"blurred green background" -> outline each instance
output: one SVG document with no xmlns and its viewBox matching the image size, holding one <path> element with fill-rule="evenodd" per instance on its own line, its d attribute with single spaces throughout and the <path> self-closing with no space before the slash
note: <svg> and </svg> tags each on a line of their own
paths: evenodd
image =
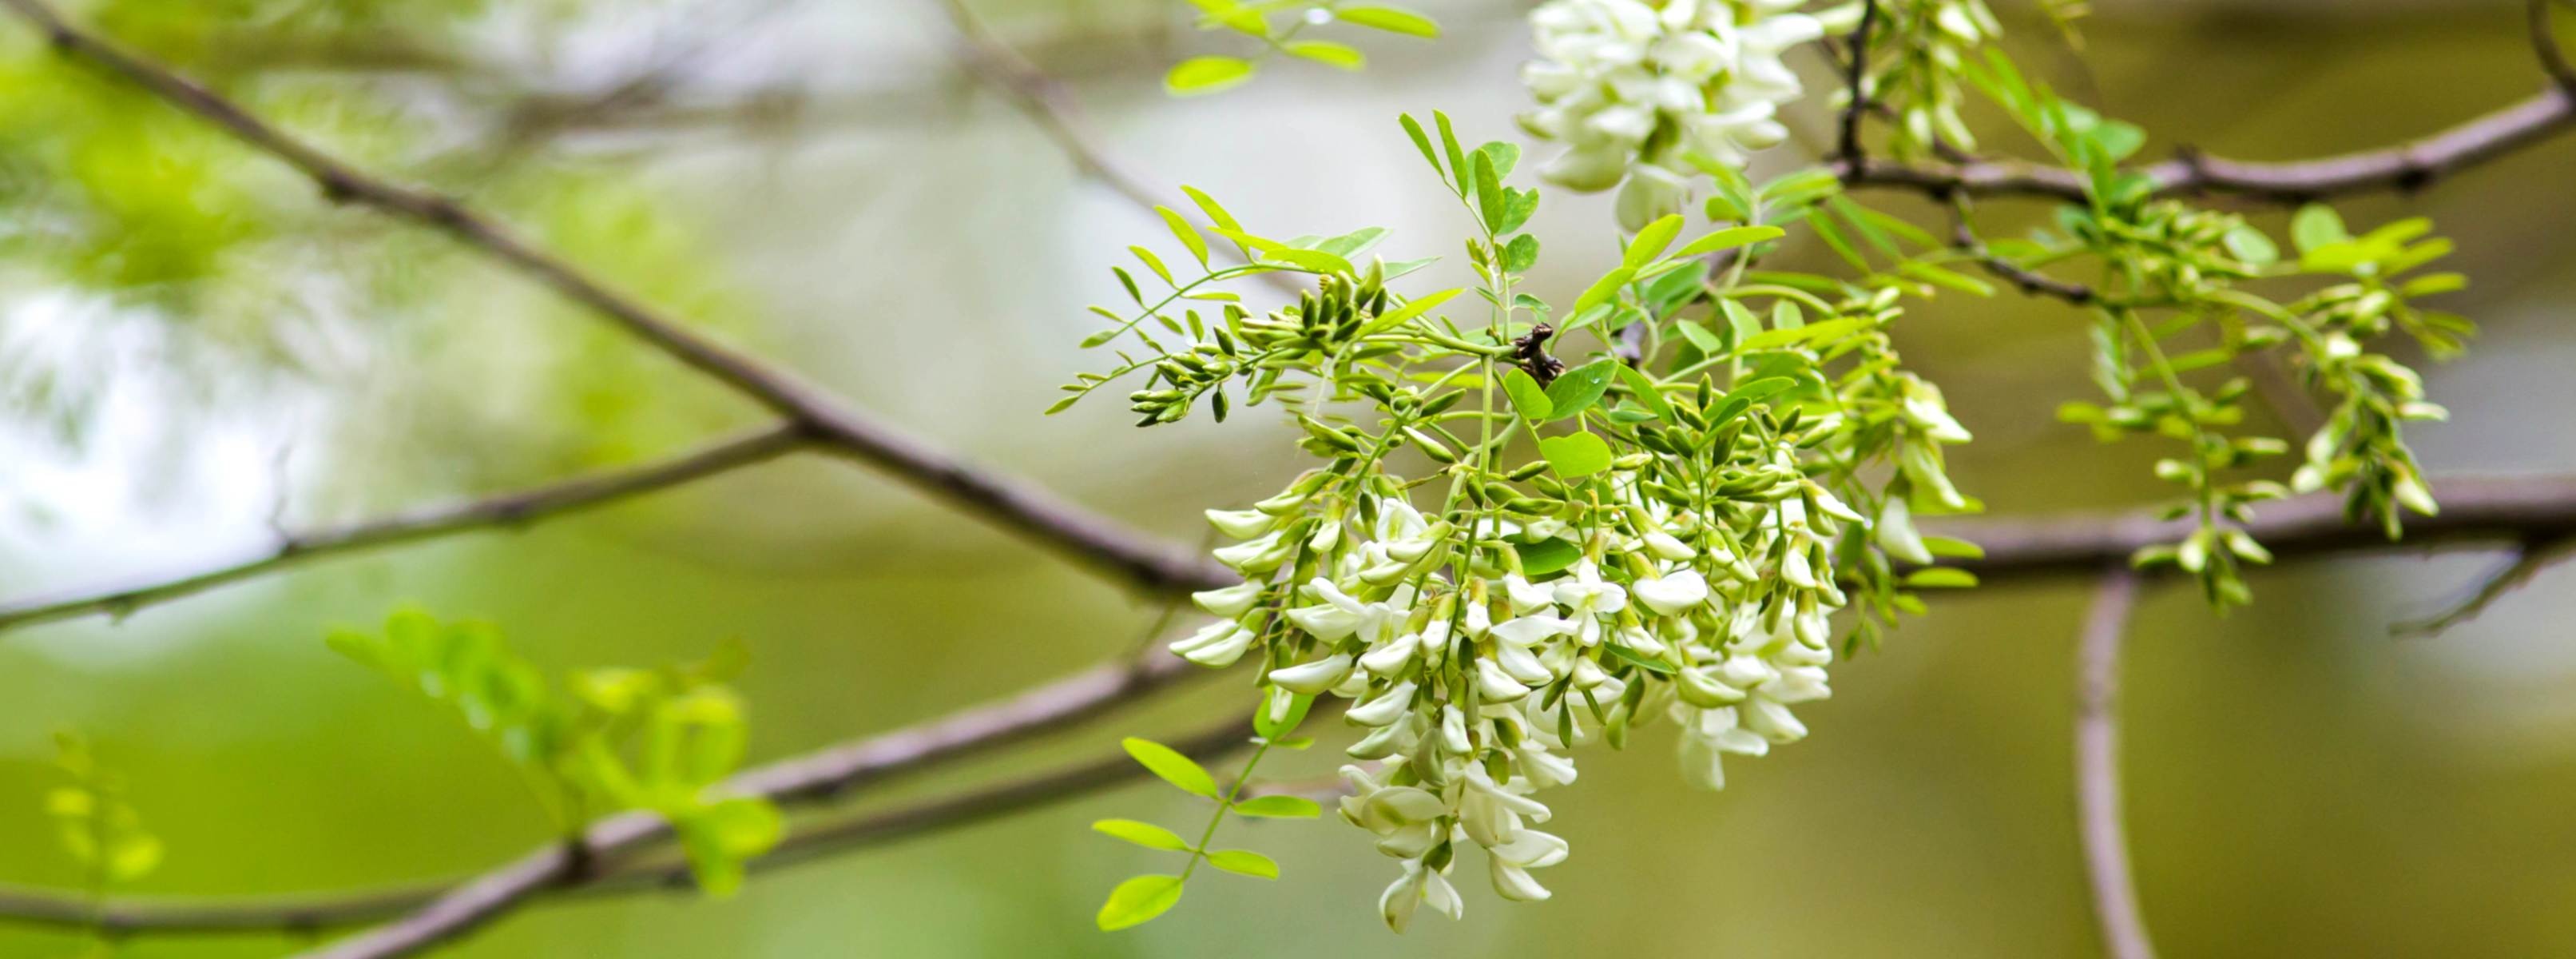
<svg viewBox="0 0 2576 959">
<path fill-rule="evenodd" d="M 1200 508 L 1261 498 L 1298 466 L 1281 430 L 1259 418 L 1137 431 L 1111 403 L 1036 415 L 1087 358 L 1074 349 L 1121 246 L 1163 236 L 1153 219 L 1088 180 L 1026 119 L 958 69 L 945 14 L 930 1 L 111 0 L 81 15 L 355 158 L 466 195 L 606 275 L 924 436 L 1150 529 L 1195 542 Z M 399 604 L 493 621 L 548 667 L 676 662 L 737 636 L 750 646 L 755 762 L 886 729 L 1030 685 L 1132 648 L 1159 610 L 883 479 L 806 456 L 568 520 L 325 563 L 111 621 L 74 621 L 0 636 L 0 883 L 75 885 L 41 809 L 55 727 L 86 732 L 170 851 L 136 894 L 246 894 L 392 885 L 485 869 L 545 839 L 545 822 L 506 767 L 445 713 L 324 650 L 326 627 L 374 624 Z M 1011 819 L 768 873 L 729 902 L 666 893 L 540 905 L 452 949 L 456 956 L 2086 955 L 2096 951 L 2077 855 L 2069 778 L 2072 636 L 2087 592 L 2065 581 L 1941 597 L 1882 651 L 1840 666 L 1806 743 L 1733 768 L 1722 795 L 1680 786 L 1663 728 L 1623 753 L 1587 752 L 1579 785 L 1548 796 L 1575 856 L 1546 874 L 1553 902 L 1507 905 L 1464 869 L 1468 919 L 1385 933 L 1373 903 L 1392 866 L 1337 822 L 1231 824 L 1228 834 L 1279 856 L 1283 882 L 1215 876 L 1152 926 L 1109 936 L 1090 929 L 1099 897 L 1154 856 L 1083 828 L 1102 814 L 1179 822 L 1201 815 L 1173 791 L 1144 784 Z M 0 37 L 0 592 L 18 595 L 173 569 L 259 547 L 271 523 L 316 524 L 643 459 L 757 420 L 756 413 L 528 284 L 395 223 L 322 204 L 302 182 L 159 106 L 53 60 L 14 22 Z M 2576 603 L 2556 571 L 2439 639 L 2392 640 L 2386 625 L 2443 606 L 2495 556 L 2338 558 L 2259 575 L 2254 608 L 2218 619 L 2185 590 L 2155 588 L 2132 628 L 2126 702 L 2129 823 L 2148 923 L 2171 956 L 2576 954 Z M 1509 138 L 1526 40 L 1518 5 L 1436 3 L 1444 40 L 1374 42 L 1365 74 L 1290 65 L 1222 97 L 1171 101 L 1157 87 L 1163 65 L 1210 48 L 1177 2 L 984 0 L 997 35 L 1073 86 L 1105 140 L 1145 164 L 1159 189 L 1194 183 L 1276 236 L 1390 226 L 1389 257 L 1452 253 L 1464 224 L 1392 123 L 1396 112 L 1445 109 L 1475 138 Z M 2030 69 L 2175 143 L 2260 159 L 2332 153 L 2426 133 L 2530 94 L 2540 83 L 2512 0 L 2102 0 L 2079 59 L 2019 0 L 1996 0 Z M 2356 228 L 2422 211 L 2457 238 L 2473 287 L 2446 305 L 2485 324 L 2470 357 L 2427 373 L 2455 420 L 2411 432 L 2435 476 L 2576 464 L 2576 343 L 2562 317 L 2576 294 L 2576 138 L 2511 156 L 2419 195 L 2345 203 Z M 2088 392 L 2082 322 L 2054 303 L 1951 297 L 1908 315 L 1899 342 L 1977 435 L 1953 473 L 2001 513 L 2111 507 L 2157 497 L 2150 443 L 2102 448 L 2051 410 Z M 1119 734 L 1189 730 L 1242 705 L 1226 683 L 856 801 L 864 807 L 1110 752 Z M 1615 257 L 1606 199 L 1551 194 L 1535 225 L 1549 242 L 1539 292 L 1566 297 Z M 255 936 L 132 941 L 133 957 L 272 956 L 298 940 Z M 73 954 L 76 936 L 0 928 L 0 956 Z M 1829 120 L 1811 97 L 1796 145 L 1759 161 L 1777 170 L 1814 156 Z M 2044 204 L 1991 201 L 1981 213 L 1991 235 L 2041 221 Z M 659 77 L 643 94 L 567 112 L 637 76 Z M 1322 750 L 1279 768 L 1287 778 L 1331 771 Z"/>
</svg>

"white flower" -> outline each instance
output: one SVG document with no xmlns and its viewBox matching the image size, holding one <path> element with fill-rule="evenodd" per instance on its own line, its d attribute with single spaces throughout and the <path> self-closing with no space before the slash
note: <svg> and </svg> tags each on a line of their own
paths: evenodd
<svg viewBox="0 0 2576 959">
<path fill-rule="evenodd" d="M 1532 878 L 1526 870 L 1555 865 L 1567 857 L 1568 845 L 1564 840 L 1549 833 L 1525 829 L 1520 831 L 1507 843 L 1487 847 L 1491 877 L 1496 891 L 1507 899 L 1526 902 L 1548 899 L 1551 893 Z"/>
<path fill-rule="evenodd" d="M 1516 701 L 1528 695 L 1532 690 L 1501 668 L 1494 659 L 1484 659 L 1477 662 L 1477 686 L 1480 697 L 1486 702 L 1505 703 Z"/>
<path fill-rule="evenodd" d="M 1385 726 L 1396 721 L 1411 711 L 1411 702 L 1417 690 L 1417 685 L 1408 679 L 1397 683 L 1367 702 L 1350 709 L 1345 715 L 1349 721 L 1362 726 Z"/>
<path fill-rule="evenodd" d="M 1706 601 L 1710 592 L 1705 579 L 1696 569 L 1685 569 L 1659 577 L 1638 579 L 1632 585 L 1634 595 L 1640 603 L 1657 612 L 1669 616 L 1682 614 Z"/>
<path fill-rule="evenodd" d="M 1530 616 L 1526 615 L 1492 626 L 1488 633 L 1501 644 L 1520 647 L 1530 647 L 1550 637 L 1576 632 L 1577 626 L 1573 621 L 1550 616 Z"/>
<path fill-rule="evenodd" d="M 1522 77 L 1538 104 L 1519 121 L 1532 136 L 1565 144 L 1569 150 L 1542 167 L 1543 178 L 1587 193 L 1628 181 L 1618 201 L 1619 216 L 1628 230 L 1686 206 L 1685 154 L 1695 152 L 1740 167 L 1750 152 L 1785 140 L 1787 131 L 1774 117 L 1778 106 L 1802 94 L 1797 76 L 1782 60 L 1784 51 L 1822 36 L 1822 23 L 1773 0 L 1669 0 L 1658 7 L 1632 0 L 1553 0 L 1531 12 L 1534 42 L 1541 59 L 1524 67 Z"/>
<path fill-rule="evenodd" d="M 1686 561 L 1696 557 L 1696 550 L 1668 532 L 1656 530 L 1647 532 L 1641 539 L 1646 549 L 1660 559 L 1676 562 Z"/>
<path fill-rule="evenodd" d="M 1300 694 L 1312 695 L 1322 693 L 1343 679 L 1350 671 L 1354 661 L 1353 656 L 1342 654 L 1290 667 L 1274 669 L 1267 674 L 1268 681 L 1274 686 Z"/>
<path fill-rule="evenodd" d="M 1247 582 L 1220 589 L 1194 592 L 1190 596 L 1197 606 L 1210 614 L 1227 618 L 1234 618 L 1249 610 L 1262 593 L 1265 585 L 1257 582 Z"/>
<path fill-rule="evenodd" d="M 1190 636 L 1168 645 L 1171 651 L 1196 664 L 1213 668 L 1231 665 L 1247 651 L 1258 635 L 1252 630 L 1232 621 L 1221 620 L 1209 624 Z"/>
<path fill-rule="evenodd" d="M 1725 783 L 1721 758 L 1728 753 L 1756 756 L 1767 754 L 1769 742 L 1762 737 L 1739 727 L 1737 712 L 1731 707 L 1703 710 L 1688 710 L 1679 744 L 1679 763 L 1684 780 L 1697 787 L 1710 790 L 1723 790 Z"/>
<path fill-rule="evenodd" d="M 1283 541 L 1282 530 L 1274 530 L 1262 537 L 1212 551 L 1212 555 L 1220 562 L 1248 576 L 1269 572 L 1278 568 L 1295 546 L 1294 542 Z"/>
<path fill-rule="evenodd" d="M 1268 532 L 1277 523 L 1277 517 L 1256 509 L 1225 511 L 1211 509 L 1205 511 L 1205 516 L 1218 531 L 1235 540 L 1248 540 Z"/>
<path fill-rule="evenodd" d="M 1595 564 L 1588 560 L 1576 564 L 1573 575 L 1556 583 L 1553 592 L 1554 601 L 1564 607 L 1577 626 L 1575 634 L 1581 644 L 1588 647 L 1599 644 L 1601 628 L 1598 616 L 1618 613 L 1627 606 L 1628 595 L 1625 589 L 1616 584 L 1602 580 Z"/>
<path fill-rule="evenodd" d="M 1463 903 L 1454 889 L 1441 874 L 1428 869 L 1420 860 L 1408 860 L 1403 865 L 1404 873 L 1383 892 L 1379 903 L 1382 917 L 1390 929 L 1402 933 L 1420 904 L 1427 902 L 1435 909 L 1457 920 L 1463 913 Z"/>
</svg>

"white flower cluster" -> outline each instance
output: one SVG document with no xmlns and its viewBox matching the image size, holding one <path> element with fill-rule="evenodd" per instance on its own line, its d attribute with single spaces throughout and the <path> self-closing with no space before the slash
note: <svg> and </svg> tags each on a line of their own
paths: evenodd
<svg viewBox="0 0 2576 959">
<path fill-rule="evenodd" d="M 1344 766 L 1343 818 L 1374 833 L 1378 850 L 1403 861 L 1403 873 L 1380 898 L 1384 920 L 1399 932 L 1423 902 L 1456 918 L 1462 903 L 1447 879 L 1461 838 L 1486 851 L 1492 884 L 1505 898 L 1527 901 L 1550 895 L 1529 873 L 1565 859 L 1566 841 L 1536 828 L 1551 814 L 1532 794 L 1577 778 L 1568 750 L 1599 737 L 1623 744 L 1628 728 L 1665 715 L 1678 722 L 1684 778 L 1704 788 L 1722 788 L 1724 755 L 1759 755 L 1807 734 L 1790 706 L 1827 697 L 1828 616 L 1845 603 L 1829 553 L 1842 525 L 1867 521 L 1800 473 L 1790 450 L 1782 449 L 1764 494 L 1688 511 L 1641 492 L 1633 475 L 1607 485 L 1623 501 L 1587 512 L 1584 529 L 1555 518 L 1485 519 L 1474 537 L 1419 514 L 1390 482 L 1334 494 L 1318 472 L 1251 510 L 1208 513 L 1216 528 L 1241 542 L 1215 551 L 1248 582 L 1193 597 L 1219 620 L 1171 647 L 1202 666 L 1227 666 L 1249 652 L 1265 658 L 1272 716 L 1285 715 L 1299 694 L 1348 699 L 1347 722 L 1369 730 L 1347 753 L 1369 765 Z M 1542 573 L 1522 557 L 1551 554 L 1579 558 Z"/>
<path fill-rule="evenodd" d="M 1541 170 L 1547 180 L 1580 191 L 1600 191 L 1627 180 L 1617 202 L 1620 219 L 1629 230 L 1681 209 L 1686 198 L 1689 166 L 1683 157 L 1695 152 L 1730 165 L 1742 166 L 1749 152 L 1780 143 L 1787 131 L 1775 118 L 1778 107 L 1802 94 L 1799 78 L 1781 59 L 1786 50 L 1824 34 L 1818 19 L 1793 11 L 1803 0 L 1668 0 L 1659 6 L 1636 0 L 1552 0 L 1531 13 L 1537 51 L 1543 59 L 1524 68 L 1524 79 L 1540 106 L 1519 118 L 1524 129 L 1535 137 L 1564 143 L 1570 149 Z"/>
</svg>

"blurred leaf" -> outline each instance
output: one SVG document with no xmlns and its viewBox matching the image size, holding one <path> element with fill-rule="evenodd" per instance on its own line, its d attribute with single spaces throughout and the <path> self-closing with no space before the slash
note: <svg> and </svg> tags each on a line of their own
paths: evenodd
<svg viewBox="0 0 2576 959">
<path fill-rule="evenodd" d="M 1182 879 L 1173 875 L 1150 874 L 1132 877 L 1124 881 L 1114 889 L 1096 916 L 1097 927 L 1104 931 L 1114 931 L 1135 926 L 1156 918 L 1177 903 L 1183 891 Z"/>
<path fill-rule="evenodd" d="M 1125 750 L 1150 772 L 1183 790 L 1212 799 L 1221 797 L 1212 776 L 1196 762 L 1167 746 L 1143 738 L 1130 737 L 1121 741 Z"/>
</svg>

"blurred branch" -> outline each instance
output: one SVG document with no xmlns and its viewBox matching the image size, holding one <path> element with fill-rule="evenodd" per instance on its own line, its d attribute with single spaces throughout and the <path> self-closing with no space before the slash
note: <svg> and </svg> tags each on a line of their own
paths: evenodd
<svg viewBox="0 0 2576 959">
<path fill-rule="evenodd" d="M 2123 564 L 2105 570 L 2084 625 L 2078 653 L 2078 700 L 2075 724 L 2075 768 L 2080 838 L 2099 931 L 2106 955 L 2114 959 L 2152 959 L 2154 953 L 2137 899 L 2121 808 L 2117 706 L 2121 648 L 2139 585 L 2139 576 Z"/>
<path fill-rule="evenodd" d="M 2021 266 L 1990 251 L 1973 230 L 1970 201 L 1964 194 L 1952 194 L 1952 228 L 1951 246 L 1970 257 L 1988 274 L 2014 285 L 2027 295 L 2049 295 L 2077 306 L 2092 305 L 2097 299 L 2097 294 L 2091 286 L 2058 279 Z"/>
<path fill-rule="evenodd" d="M 1111 188 L 1141 210 L 1149 213 L 1165 203 L 1148 181 L 1162 179 L 1145 177 L 1113 153 L 1093 131 L 1067 87 L 1009 46 L 997 40 L 963 0 L 939 0 L 960 37 L 956 54 L 972 75 L 1002 93 L 1055 142 L 1083 174 Z M 1292 295 L 1305 289 L 1297 274 L 1267 271 L 1260 279 Z M 1218 244 L 1217 254 L 1232 256 L 1227 245 Z"/>
<path fill-rule="evenodd" d="M 2535 52 L 2543 67 L 2564 94 L 2576 98 L 2576 64 L 2571 64 L 2554 31 L 2552 6 L 2563 2 L 2576 9 L 2576 0 L 2528 0 L 2529 31 Z"/>
<path fill-rule="evenodd" d="M 87 896 L 26 891 L 0 892 L 0 921 L 99 929 L 115 935 L 278 932 L 347 926 L 409 915 L 409 920 L 365 937 L 365 942 L 403 945 L 403 950 L 355 955 L 400 955 L 470 931 L 541 895 L 611 879 L 618 868 L 592 868 L 670 837 L 669 823 L 648 813 L 628 812 L 598 821 L 583 834 L 578 852 L 554 843 L 471 882 L 328 896 L 180 905 L 94 904 Z M 1013 696 L 893 731 L 767 764 L 737 776 L 723 787 L 736 794 L 761 796 L 784 805 L 829 802 L 848 793 L 1065 728 L 1142 700 L 1189 677 L 1213 674 L 1161 653 L 1097 666 Z M 790 837 L 778 853 L 843 842 L 854 833 L 876 842 L 998 811 L 991 795 L 972 794 L 824 828 L 824 837 Z M 1211 752 L 1222 746 L 1211 732 L 1188 742 Z M 1240 722 L 1222 727 L 1233 742 L 1242 740 Z"/>
<path fill-rule="evenodd" d="M 2442 510 L 2437 516 L 2409 517 L 2404 541 L 2390 541 L 2374 527 L 2350 524 L 2339 495 L 2320 492 L 2261 505 L 2256 520 L 2243 526 L 2281 560 L 2345 551 L 2427 548 L 2462 542 L 2518 541 L 2576 536 L 2576 475 L 2516 477 L 2450 477 L 2434 481 Z M 1966 519 L 1928 525 L 1926 531 L 1967 539 L 1984 547 L 1983 558 L 1944 561 L 1976 573 L 1983 581 L 1995 584 L 2048 576 L 2094 572 L 2109 564 L 2124 563 L 2138 548 L 2181 540 L 2196 528 L 2189 520 L 2160 521 L 2151 510 L 2120 513 L 2031 518 Z"/>
<path fill-rule="evenodd" d="M 1862 141 L 1862 121 L 1872 102 L 1865 89 L 1871 36 L 1880 12 L 1877 0 L 1863 0 L 1862 13 L 1850 41 L 1850 53 L 1846 79 L 1849 101 L 1841 113 L 1836 158 L 1841 162 L 1857 167 L 1867 164 Z"/>
<path fill-rule="evenodd" d="M 1160 685 L 1189 668 L 1171 657 L 1159 657 L 1105 675 L 1109 682 L 1090 681 L 1046 687 L 994 709 L 975 710 L 932 725 L 861 743 L 851 749 L 769 767 L 733 781 L 739 791 L 784 800 L 830 795 L 855 785 L 1005 742 L 1114 706 L 1137 684 Z M 648 813 L 628 812 L 601 821 L 587 830 L 576 849 L 553 843 L 444 894 L 401 919 L 304 955 L 312 959 L 383 959 L 411 955 L 472 932 L 542 895 L 592 884 L 615 875 L 590 866 L 671 835 L 668 822 Z M 1041 804 L 1143 775 L 1143 767 L 1123 755 L 1072 771 L 799 833 L 782 841 L 769 857 L 795 858 L 838 846 L 875 843 Z M 1177 748 L 1205 757 L 1242 743 L 1249 721 L 1234 720 L 1183 741 Z M 685 882 L 684 866 L 666 882 Z M 1103 670 L 1095 670 L 1076 679 L 1091 680 Z"/>
<path fill-rule="evenodd" d="M 2229 193 L 2267 202 L 2299 203 L 2335 195 L 2386 189 L 2409 191 L 2576 127 L 2576 91 L 2555 87 L 2520 102 L 2426 138 L 2397 146 L 2318 159 L 2281 162 L 2240 161 L 2185 149 L 2175 158 L 2142 168 L 2157 194 L 2204 192 Z M 1849 186 L 1911 189 L 1935 196 L 1954 194 L 2040 196 L 2082 202 L 2086 189 L 2082 176 L 2072 171 L 2004 161 L 1980 161 L 1942 166 L 1905 164 L 1888 161 L 1836 159 L 1830 166 Z"/>
<path fill-rule="evenodd" d="M 2470 593 L 2441 612 L 2425 618 L 2391 624 L 2391 635 L 2406 638 L 2421 638 L 2437 635 L 2461 623 L 2473 619 L 2506 594 L 2525 585 L 2540 572 L 2568 558 L 2576 548 L 2576 540 L 2561 538 L 2521 542 L 2501 566 L 2482 576 Z"/>
<path fill-rule="evenodd" d="M 450 198 L 380 180 L 286 134 L 204 87 L 69 24 L 42 0 L 0 0 L 43 31 L 56 50 L 124 77 L 169 103 L 227 130 L 240 141 L 281 160 L 314 180 L 331 200 L 364 205 L 442 232 L 611 319 L 629 334 L 795 423 L 810 439 L 1052 548 L 1070 558 L 1149 590 L 1208 587 L 1233 582 L 1233 574 L 1205 559 L 1148 538 L 1029 484 L 982 471 L 866 415 L 780 369 L 701 335 L 680 322 L 609 288 L 606 284 Z"/>
<path fill-rule="evenodd" d="M 66 595 L 0 603 L 0 630 L 93 614 L 124 616 L 144 606 L 178 599 L 233 582 L 278 571 L 312 559 L 480 530 L 521 527 L 542 520 L 697 481 L 763 462 L 798 448 L 806 440 L 795 426 L 780 426 L 728 440 L 652 464 L 353 524 L 282 535 L 276 543 L 252 557 L 150 583 L 113 588 L 76 590 Z"/>
</svg>

